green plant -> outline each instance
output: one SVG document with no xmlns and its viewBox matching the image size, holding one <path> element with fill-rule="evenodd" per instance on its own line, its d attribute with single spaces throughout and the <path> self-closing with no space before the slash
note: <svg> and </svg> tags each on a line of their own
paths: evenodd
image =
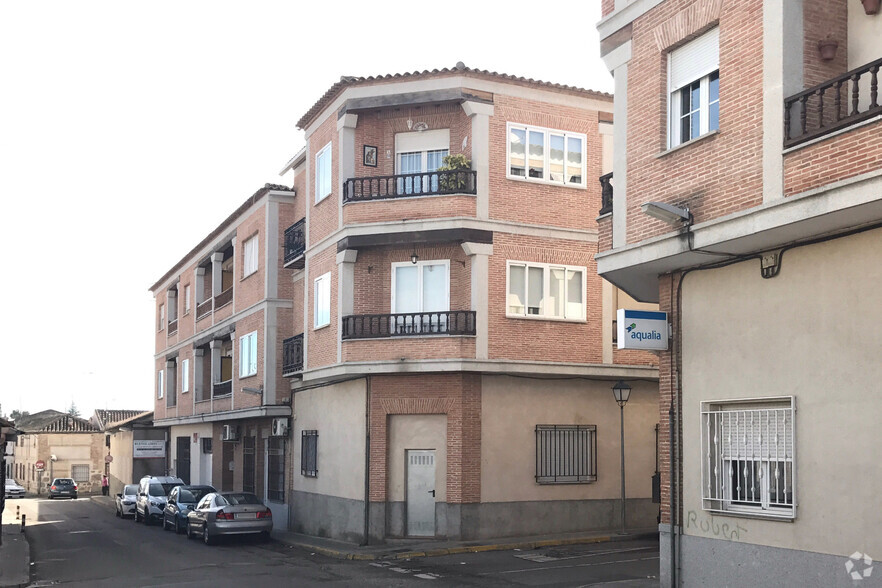
<svg viewBox="0 0 882 588">
<path fill-rule="evenodd" d="M 471 175 L 463 173 L 453 173 L 449 174 L 439 174 L 439 187 L 442 192 L 454 192 L 461 191 L 467 187 L 471 180 Z M 471 161 L 463 154 L 446 155 L 443 159 L 444 164 L 435 171 L 441 172 L 450 171 L 471 171 Z"/>
</svg>

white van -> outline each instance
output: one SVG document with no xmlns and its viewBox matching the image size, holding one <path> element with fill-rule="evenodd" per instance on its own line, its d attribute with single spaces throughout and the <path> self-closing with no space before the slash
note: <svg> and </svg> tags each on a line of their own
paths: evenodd
<svg viewBox="0 0 882 588">
<path fill-rule="evenodd" d="M 134 516 L 135 523 L 142 521 L 149 526 L 151 519 L 161 519 L 166 505 L 168 493 L 175 487 L 185 484 L 181 478 L 168 476 L 145 476 L 140 480 Z"/>
</svg>

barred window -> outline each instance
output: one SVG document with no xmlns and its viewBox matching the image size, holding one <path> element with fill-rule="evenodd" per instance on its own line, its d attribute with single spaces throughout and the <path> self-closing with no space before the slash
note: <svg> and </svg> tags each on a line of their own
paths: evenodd
<svg viewBox="0 0 882 588">
<path fill-rule="evenodd" d="M 303 430 L 301 440 L 301 474 L 308 477 L 317 477 L 317 444 L 318 434 L 317 430 Z"/>
<path fill-rule="evenodd" d="M 89 482 L 90 478 L 90 466 L 87 464 L 75 464 L 71 466 L 71 477 L 78 483 Z"/>
<path fill-rule="evenodd" d="M 268 499 L 273 501 L 284 502 L 285 498 L 285 457 L 286 439 L 282 437 L 270 437 L 268 441 Z"/>
<path fill-rule="evenodd" d="M 791 397 L 744 401 L 731 401 L 702 404 L 701 421 L 702 453 L 702 487 L 703 509 L 713 511 L 740 512 L 773 518 L 791 519 L 795 517 L 795 450 L 794 424 L 795 400 Z"/>
<path fill-rule="evenodd" d="M 535 430 L 536 438 L 536 482 L 542 484 L 554 484 L 587 483 L 596 481 L 596 425 L 537 425 Z"/>
<path fill-rule="evenodd" d="M 243 492 L 255 492 L 255 436 L 246 436 L 243 440 Z"/>
</svg>

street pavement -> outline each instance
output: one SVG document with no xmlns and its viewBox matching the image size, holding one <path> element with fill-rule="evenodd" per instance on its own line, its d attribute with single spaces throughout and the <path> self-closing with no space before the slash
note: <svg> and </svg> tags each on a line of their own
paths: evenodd
<svg viewBox="0 0 882 588">
<path fill-rule="evenodd" d="M 114 510 L 107 498 L 97 497 L 93 500 L 67 500 L 25 499 L 17 502 L 28 515 L 27 537 L 30 545 L 30 585 L 37 587 L 62 583 L 73 586 L 210 586 L 214 588 L 259 584 L 264 586 L 416 586 L 420 585 L 457 586 L 589 586 L 613 583 L 617 586 L 658 586 L 658 539 L 635 538 L 623 541 L 552 545 L 550 539 L 538 548 L 519 548 L 471 553 L 448 547 L 447 554 L 432 557 L 406 546 L 388 546 L 385 554 L 374 551 L 369 561 L 332 557 L 319 547 L 314 550 L 302 543 L 294 545 L 289 534 L 275 534 L 277 539 L 265 544 L 251 538 L 232 538 L 212 547 L 162 529 L 159 525 L 148 526 L 114 516 Z"/>
</svg>

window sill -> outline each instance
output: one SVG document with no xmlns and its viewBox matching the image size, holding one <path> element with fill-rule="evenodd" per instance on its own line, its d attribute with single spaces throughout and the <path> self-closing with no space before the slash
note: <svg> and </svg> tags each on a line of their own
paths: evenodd
<svg viewBox="0 0 882 588">
<path fill-rule="evenodd" d="M 583 318 L 576 319 L 574 318 L 568 318 L 550 317 L 538 315 L 520 315 L 510 314 L 506 313 L 506 318 L 527 320 L 534 321 L 545 321 L 569 323 L 587 324 L 587 320 Z"/>
<path fill-rule="evenodd" d="M 319 198 L 316 199 L 314 205 L 316 205 L 316 206 L 328 198 L 331 194 L 332 193 L 328 193 Z"/>
<path fill-rule="evenodd" d="M 240 381 L 258 376 L 256 371 L 255 373 L 253 373 L 245 375 L 240 375 L 238 379 Z"/>
<path fill-rule="evenodd" d="M 329 327 L 331 323 L 327 323 L 325 324 L 314 326 L 313 331 L 318 331 Z"/>
<path fill-rule="evenodd" d="M 795 522 L 795 513 L 783 514 L 781 515 L 769 514 L 765 511 L 737 510 L 729 510 L 704 508 L 703 511 L 719 515 L 730 516 L 734 517 L 776 521 L 791 523 Z"/>
<path fill-rule="evenodd" d="M 655 158 L 661 158 L 680 150 L 688 147 L 709 138 L 717 136 L 720 132 L 719 130 L 714 130 L 695 138 L 668 149 L 656 155 Z"/>
<path fill-rule="evenodd" d="M 257 270 L 254 271 L 240 278 L 240 283 L 245 281 L 247 279 L 257 274 Z"/>
<path fill-rule="evenodd" d="M 507 174 L 505 179 L 532 184 L 546 185 L 572 189 L 587 190 L 587 184 L 567 184 L 550 180 L 529 178 L 522 176 L 515 176 Z"/>
</svg>

